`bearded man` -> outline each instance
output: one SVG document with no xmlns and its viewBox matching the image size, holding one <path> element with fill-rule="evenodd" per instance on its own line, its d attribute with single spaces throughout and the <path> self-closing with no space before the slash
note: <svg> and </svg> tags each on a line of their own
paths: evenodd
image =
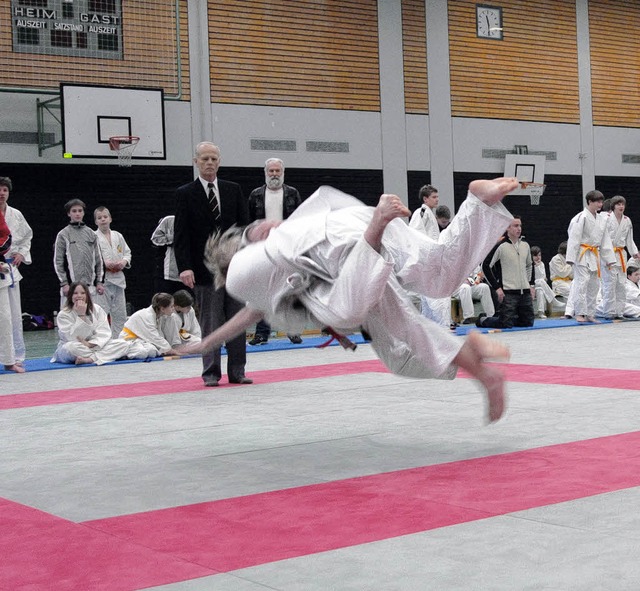
<svg viewBox="0 0 640 591">
<path fill-rule="evenodd" d="M 302 201 L 298 190 L 294 187 L 284 184 L 284 175 L 285 167 L 283 161 L 278 158 L 268 158 L 265 163 L 265 184 L 253 190 L 249 197 L 249 213 L 251 222 L 258 220 L 264 220 L 276 222 L 281 222 L 289 217 Z M 267 344 L 271 331 L 270 325 L 266 321 L 262 320 L 257 323 L 254 337 L 249 341 L 250 345 L 263 345 Z M 289 334 L 288 337 L 293 344 L 299 344 L 303 342 L 299 334 Z"/>
</svg>

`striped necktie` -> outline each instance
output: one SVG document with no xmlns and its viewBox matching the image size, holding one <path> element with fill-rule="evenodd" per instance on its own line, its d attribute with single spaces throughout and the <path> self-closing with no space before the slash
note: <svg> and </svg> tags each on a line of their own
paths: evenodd
<svg viewBox="0 0 640 591">
<path fill-rule="evenodd" d="M 221 216 L 220 211 L 218 200 L 215 191 L 214 184 L 210 182 L 207 185 L 209 190 L 208 195 L 208 199 L 216 224 L 220 221 Z"/>
</svg>

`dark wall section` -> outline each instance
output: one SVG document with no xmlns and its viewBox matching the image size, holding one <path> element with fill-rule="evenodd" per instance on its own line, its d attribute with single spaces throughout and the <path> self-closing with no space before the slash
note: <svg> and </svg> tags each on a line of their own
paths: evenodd
<svg viewBox="0 0 640 591">
<path fill-rule="evenodd" d="M 634 222 L 640 225 L 640 179 L 627 177 L 616 177 L 598 176 L 596 179 L 596 188 L 602 192 L 606 198 L 610 198 L 616 195 L 623 195 L 627 200 L 625 214 Z M 637 245 L 640 235 L 640 231 L 636 224 L 635 240 Z"/>
<path fill-rule="evenodd" d="M 541 246 L 544 262 L 548 264 L 549 260 L 556 254 L 559 243 L 567 239 L 567 230 L 571 218 L 582 210 L 581 178 L 579 176 L 545 175 L 545 182 L 547 186 L 539 206 L 530 205 L 529 196 L 507 196 L 503 202 L 509 211 L 514 215 L 518 214 L 522 217 L 523 235 L 531 246 Z M 484 173 L 455 173 L 454 183 L 456 210 L 466 197 L 468 185 L 473 179 L 497 177 Z"/>
<path fill-rule="evenodd" d="M 408 183 L 408 207 L 412 212 L 419 208 L 422 204 L 419 198 L 419 192 L 422 186 L 430 184 L 431 180 L 431 176 L 430 172 L 420 171 L 408 171 L 407 175 Z"/>
<path fill-rule="evenodd" d="M 93 210 L 102 204 L 110 209 L 113 219 L 112 228 L 123 234 L 132 251 L 132 269 L 125 271 L 127 278 L 127 300 L 137 309 L 148 306 L 152 295 L 158 254 L 150 241 L 150 236 L 161 217 L 174 213 L 174 190 L 179 186 L 194 179 L 192 167 L 160 167 L 135 164 L 130 168 L 123 168 L 113 165 L 79 165 L 75 166 L 8 164 L 0 166 L 0 175 L 10 177 L 14 185 L 9 204 L 22 211 L 34 232 L 32 247 L 33 264 L 24 268 L 21 284 L 23 311 L 35 314 L 50 314 L 59 307 L 59 284 L 53 269 L 53 246 L 57 232 L 69 222 L 63 206 L 71 198 L 80 198 L 88 205 L 84 221 L 94 229 Z M 383 184 L 381 171 L 313 169 L 287 169 L 285 182 L 297 187 L 305 199 L 322 184 L 331 185 L 356 196 L 369 205 L 377 203 Z M 254 187 L 264 184 L 264 174 L 261 168 L 221 168 L 218 177 L 240 183 L 246 197 Z"/>
</svg>

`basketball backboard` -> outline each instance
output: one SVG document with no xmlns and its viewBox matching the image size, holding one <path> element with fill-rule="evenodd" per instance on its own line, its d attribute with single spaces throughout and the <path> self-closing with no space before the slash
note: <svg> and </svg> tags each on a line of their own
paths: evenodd
<svg viewBox="0 0 640 591">
<path fill-rule="evenodd" d="M 61 99 L 63 143 L 63 154 L 71 154 L 73 158 L 117 158 L 116 153 L 110 149 L 109 138 L 113 136 L 137 136 L 141 138 L 132 159 L 166 159 L 166 143 L 165 136 L 163 90 L 158 89 L 114 87 L 90 85 L 78 85 L 61 83 L 60 87 Z"/>
<path fill-rule="evenodd" d="M 506 154 L 505 159 L 505 166 L 504 177 L 516 177 L 520 182 L 537 183 L 544 184 L 546 155 L 514 154 Z M 520 187 L 509 194 L 511 195 L 530 195 L 530 189 Z"/>
</svg>

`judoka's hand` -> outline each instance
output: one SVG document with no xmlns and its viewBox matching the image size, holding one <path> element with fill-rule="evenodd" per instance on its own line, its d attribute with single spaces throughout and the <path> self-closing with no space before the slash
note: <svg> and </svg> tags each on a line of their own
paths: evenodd
<svg viewBox="0 0 640 591">
<path fill-rule="evenodd" d="M 281 222 L 275 221 L 268 221 L 266 220 L 248 229 L 246 238 L 251 242 L 257 242 L 265 240 L 268 236 L 272 229 L 273 229 L 280 225 Z"/>
<path fill-rule="evenodd" d="M 19 267 L 24 261 L 25 260 L 22 254 L 18 253 L 11 255 L 13 260 L 12 259 L 12 263 L 15 267 Z"/>
<path fill-rule="evenodd" d="M 502 302 L 504 299 L 504 292 L 502 288 L 497 288 L 496 291 L 499 303 L 503 303 Z"/>
<path fill-rule="evenodd" d="M 103 295 L 105 291 L 104 286 L 102 283 L 97 283 L 96 286 L 96 290 L 97 294 L 102 295 Z"/>
</svg>

